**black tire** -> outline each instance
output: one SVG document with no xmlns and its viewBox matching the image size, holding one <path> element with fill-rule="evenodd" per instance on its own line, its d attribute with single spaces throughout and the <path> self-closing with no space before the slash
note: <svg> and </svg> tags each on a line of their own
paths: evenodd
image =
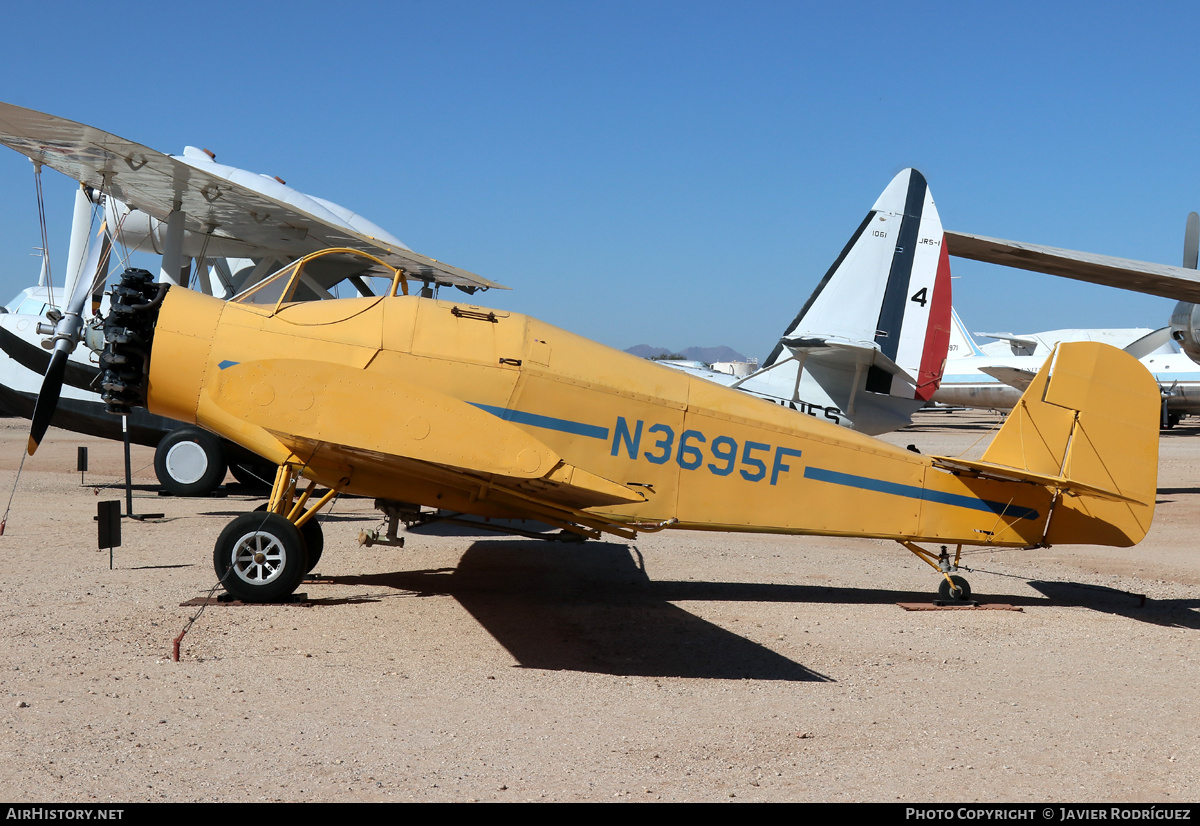
<svg viewBox="0 0 1200 826">
<path fill-rule="evenodd" d="M 959 576 L 951 576 L 950 579 L 954 584 L 954 589 L 951 588 L 951 584 L 943 577 L 938 590 L 939 600 L 945 602 L 965 602 L 970 600 L 971 596 L 971 590 L 967 581 L 963 578 Z"/>
<path fill-rule="evenodd" d="M 272 513 L 249 513 L 237 517 L 221 532 L 214 549 L 214 569 L 226 590 L 234 597 L 245 602 L 274 602 L 283 600 L 295 591 L 307 571 L 307 558 L 304 541 L 298 529 L 283 517 Z"/>
<path fill-rule="evenodd" d="M 306 544 L 307 562 L 306 573 L 312 572 L 320 561 L 324 546 L 323 531 L 315 516 L 307 521 L 299 530 Z"/>
<path fill-rule="evenodd" d="M 228 463 L 229 471 L 236 481 L 247 488 L 257 491 L 271 490 L 277 468 L 266 461 L 233 460 Z"/>
<path fill-rule="evenodd" d="M 227 467 L 219 438 L 197 427 L 185 426 L 172 431 L 161 439 L 155 451 L 155 471 L 161 486 L 171 494 L 179 496 L 202 496 L 210 494 L 219 487 L 225 478 Z"/>
<path fill-rule="evenodd" d="M 324 542 L 322 528 L 314 516 L 308 520 L 299 530 L 301 535 L 305 542 L 307 562 L 306 574 L 314 570 L 322 555 Z M 265 512 L 269 503 L 264 503 L 255 508 L 256 513 Z"/>
</svg>

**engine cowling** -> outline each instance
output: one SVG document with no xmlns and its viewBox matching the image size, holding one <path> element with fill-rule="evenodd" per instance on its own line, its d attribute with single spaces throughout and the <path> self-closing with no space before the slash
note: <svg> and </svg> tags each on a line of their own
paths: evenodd
<svg viewBox="0 0 1200 826">
<path fill-rule="evenodd" d="M 1192 360 L 1200 363 L 1200 305 L 1181 301 L 1177 303 L 1170 318 L 1171 337 Z"/>
</svg>

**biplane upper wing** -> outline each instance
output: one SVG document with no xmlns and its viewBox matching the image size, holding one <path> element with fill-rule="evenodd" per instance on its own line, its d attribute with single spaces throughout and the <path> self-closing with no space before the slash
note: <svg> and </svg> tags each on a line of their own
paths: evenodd
<svg viewBox="0 0 1200 826">
<path fill-rule="evenodd" d="M 957 232 L 946 231 L 945 236 L 952 256 L 1049 274 L 1200 304 L 1200 272 L 1193 269 L 1120 258 Z"/>
<path fill-rule="evenodd" d="M 391 240 L 374 237 L 333 216 L 316 214 L 324 209 L 314 201 L 310 210 L 287 202 L 287 193 L 295 192 L 267 176 L 253 176 L 252 187 L 239 183 L 237 173 L 227 177 L 215 173 L 232 168 L 215 165 L 212 173 L 182 158 L 170 156 L 88 125 L 0 102 L 0 143 L 165 222 L 173 211 L 185 214 L 185 230 L 239 240 L 263 249 L 297 257 L 328 247 L 344 247 L 370 253 L 417 279 L 466 287 L 504 289 L 503 285 L 419 254 Z"/>
</svg>

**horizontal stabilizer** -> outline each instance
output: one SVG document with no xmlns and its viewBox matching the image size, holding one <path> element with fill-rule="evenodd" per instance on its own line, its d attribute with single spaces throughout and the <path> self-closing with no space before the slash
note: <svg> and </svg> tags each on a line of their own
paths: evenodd
<svg viewBox="0 0 1200 826">
<path fill-rule="evenodd" d="M 792 354 L 807 366 L 818 364 L 837 369 L 854 371 L 860 367 L 875 367 L 889 374 L 897 376 L 915 387 L 917 380 L 894 361 L 886 356 L 874 342 L 854 342 L 829 338 L 808 337 L 800 339 L 784 339 L 783 343 Z"/>
<path fill-rule="evenodd" d="M 976 334 L 980 337 L 1006 341 L 1024 347 L 1033 349 L 1039 342 L 1035 339 L 1016 335 L 1009 333 L 991 333 L 981 332 Z"/>
<path fill-rule="evenodd" d="M 1021 355 L 1028 355 L 1034 353 L 1037 349 L 1040 342 L 1036 339 L 1024 336 L 1020 336 L 1007 333 L 977 333 L 978 337 L 1008 342 L 1014 353 Z"/>
<path fill-rule="evenodd" d="M 937 465 L 954 472 L 1024 481 L 1053 488 L 1057 494 L 1044 539 L 1045 544 L 1100 544 L 1125 547 L 1138 543 L 1149 529 L 1155 506 L 1161 393 L 1152 376 L 1137 359 L 1111 346 L 1094 342 L 1061 343 L 1043 365 L 979 462 L 940 458 Z"/>
<path fill-rule="evenodd" d="M 979 371 L 994 378 L 1005 384 L 1022 391 L 1026 390 L 1036 376 L 1037 371 L 998 365 L 980 366 Z"/>
<path fill-rule="evenodd" d="M 1137 504 L 1146 504 L 1140 499 L 1124 495 L 1116 491 L 1080 482 L 1065 476 L 1052 476 L 1023 470 L 1017 471 L 1007 466 L 980 461 L 974 461 L 955 458 L 936 456 L 932 458 L 934 466 L 953 471 L 979 477 L 1004 481 L 1022 481 L 1035 482 L 1071 494 L 1096 496 L 1100 498 Z"/>
</svg>

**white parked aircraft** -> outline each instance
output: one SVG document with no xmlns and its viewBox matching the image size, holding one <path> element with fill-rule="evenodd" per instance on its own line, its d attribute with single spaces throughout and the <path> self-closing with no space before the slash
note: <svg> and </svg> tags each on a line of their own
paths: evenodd
<svg viewBox="0 0 1200 826">
<path fill-rule="evenodd" d="M 1098 341 L 1120 347 L 1138 358 L 1155 377 L 1163 397 L 1163 425 L 1171 428 L 1184 416 L 1200 413 L 1200 367 L 1185 354 L 1171 337 L 1169 327 L 1157 330 L 1135 329 L 1059 330 L 1022 335 L 1002 334 L 979 334 L 1001 340 L 980 347 L 965 327 L 956 312 L 952 312 L 953 326 L 946 369 L 933 401 L 945 405 L 1007 411 L 1013 408 L 1057 343 L 1076 341 Z"/>
<path fill-rule="evenodd" d="M 122 421 L 106 413 L 94 384 L 98 372 L 85 347 L 74 350 L 80 327 L 100 309 L 109 254 L 125 259 L 136 250 L 162 255 L 160 282 L 188 285 L 217 297 L 229 297 L 303 255 L 330 246 L 364 251 L 404 270 L 410 279 L 423 282 L 427 291 L 449 284 L 469 292 L 503 286 L 412 252 L 390 233 L 342 206 L 293 190 L 280 180 L 216 163 L 212 154 L 189 146 L 180 156 L 166 155 L 92 127 L 0 102 L 0 142 L 33 159 L 38 174 L 45 165 L 81 182 L 75 206 L 65 288 L 56 302 L 47 283 L 21 292 L 0 315 L 0 405 L 11 412 L 37 419 L 35 404 L 51 364 L 62 382 L 62 399 L 49 424 L 111 438 L 122 438 Z M 156 446 L 156 470 L 165 488 L 179 494 L 205 493 L 220 485 L 229 463 L 236 478 L 252 481 L 257 458 L 195 427 L 187 427 L 139 409 L 128 418 L 131 441 Z M 340 289 L 369 294 L 371 269 L 363 262 L 334 257 L 315 268 L 305 268 L 302 298 L 329 297 Z M 47 353 L 42 340 L 53 333 L 55 353 Z M 78 296 L 78 308 L 67 307 L 66 296 Z"/>
<path fill-rule="evenodd" d="M 915 169 L 906 169 L 894 177 L 758 371 L 743 378 L 686 364 L 663 363 L 726 386 L 735 387 L 769 401 L 875 436 L 908 425 L 913 414 L 930 400 L 941 378 L 950 333 L 951 291 L 949 265 L 941 222 L 924 177 Z"/>
</svg>

